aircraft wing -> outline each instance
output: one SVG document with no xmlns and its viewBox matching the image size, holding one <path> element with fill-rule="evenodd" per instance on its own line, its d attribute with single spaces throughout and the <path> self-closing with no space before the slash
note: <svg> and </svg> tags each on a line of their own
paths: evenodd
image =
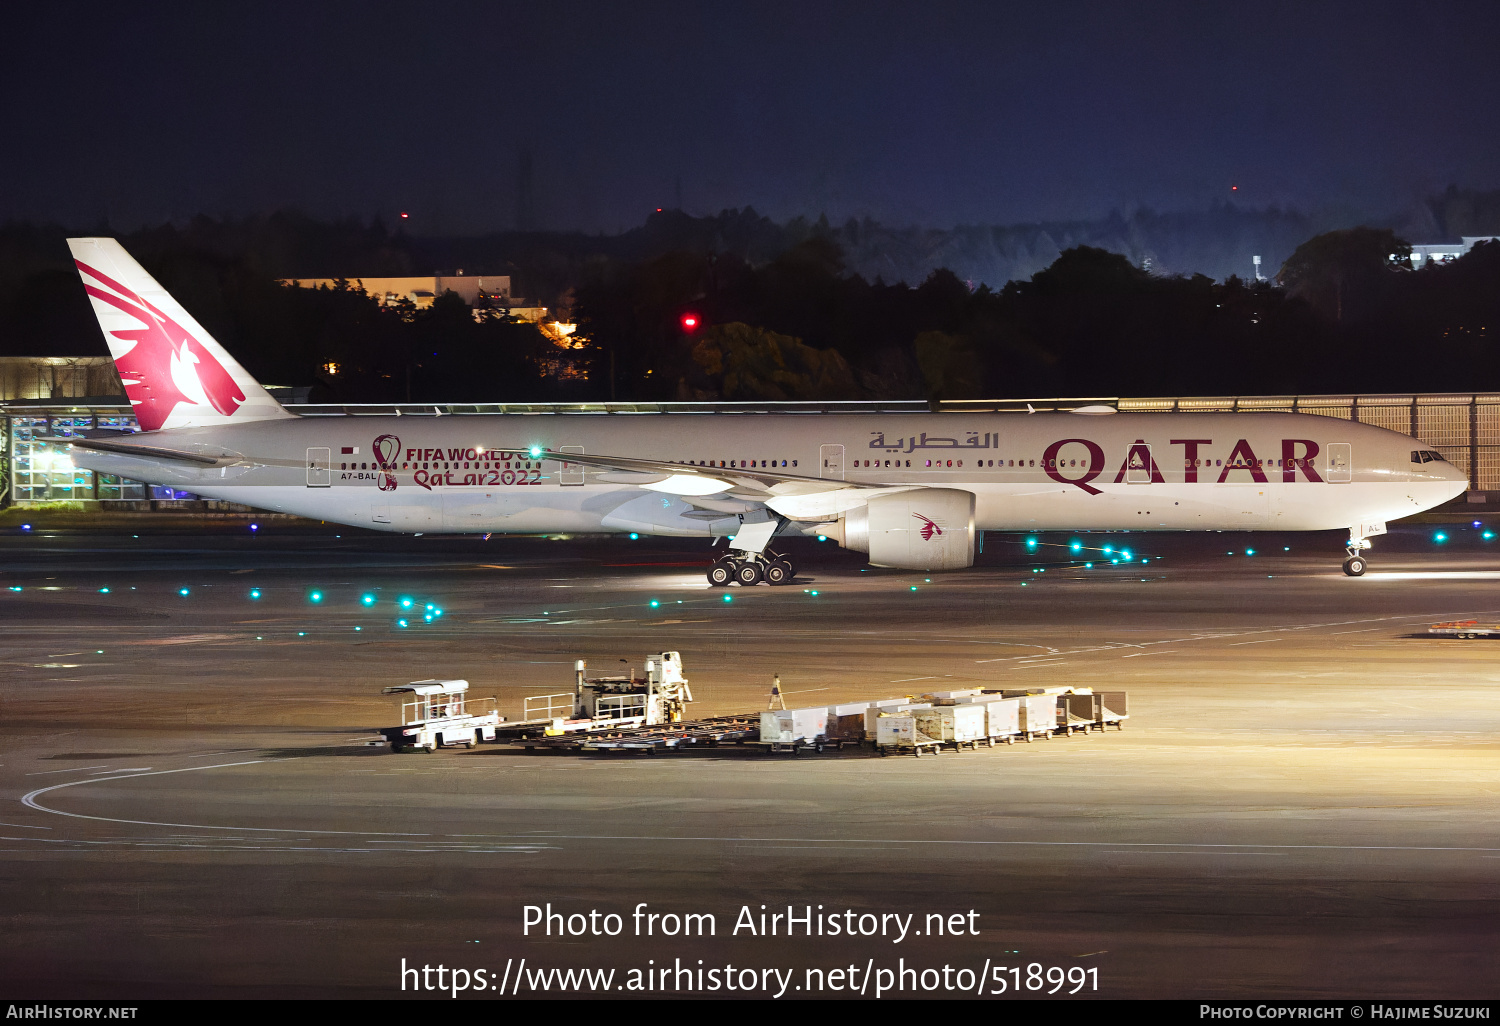
<svg viewBox="0 0 1500 1026">
<path fill-rule="evenodd" d="M 760 502 L 792 519 L 826 517 L 863 504 L 875 493 L 910 490 L 913 486 L 876 483 L 856 483 L 812 477 L 771 468 L 711 467 L 642 458 L 564 452 L 542 448 L 541 458 L 618 472 L 606 475 L 604 480 L 687 497 L 721 494 Z M 525 447 L 513 451 L 527 452 Z"/>
</svg>

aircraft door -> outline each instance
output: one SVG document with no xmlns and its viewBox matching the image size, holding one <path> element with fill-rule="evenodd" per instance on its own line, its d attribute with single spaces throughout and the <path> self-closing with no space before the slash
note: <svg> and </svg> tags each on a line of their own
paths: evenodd
<svg viewBox="0 0 1500 1026">
<path fill-rule="evenodd" d="M 1330 483 L 1349 483 L 1352 479 L 1352 443 L 1330 443 L 1327 448 L 1329 461 L 1326 480 Z"/>
<path fill-rule="evenodd" d="M 331 487 L 331 449 L 327 447 L 310 447 L 306 449 L 307 459 L 307 472 L 306 482 L 308 487 Z"/>
<path fill-rule="evenodd" d="M 845 447 L 841 444 L 825 444 L 820 447 L 820 459 L 821 463 L 819 477 L 825 479 L 844 480 L 844 451 Z"/>
<path fill-rule="evenodd" d="M 1130 447 L 1127 455 L 1125 481 L 1128 484 L 1152 484 L 1153 459 L 1150 444 L 1137 442 Z"/>
<path fill-rule="evenodd" d="M 580 486 L 585 484 L 585 469 L 583 465 L 564 462 L 559 462 L 558 467 L 558 483 L 562 486 Z M 585 450 L 582 446 L 562 446 L 558 451 L 565 453 L 583 454 Z"/>
</svg>

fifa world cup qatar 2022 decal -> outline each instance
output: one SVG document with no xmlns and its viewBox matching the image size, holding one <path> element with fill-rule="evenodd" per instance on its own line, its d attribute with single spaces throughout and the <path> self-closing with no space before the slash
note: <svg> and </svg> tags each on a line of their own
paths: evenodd
<svg viewBox="0 0 1500 1026">
<path fill-rule="evenodd" d="M 395 491 L 398 487 L 397 473 L 410 473 L 414 484 L 430 491 L 437 487 L 488 486 L 527 486 L 543 484 L 542 461 L 525 453 L 478 447 L 456 448 L 402 448 L 400 438 L 393 434 L 384 434 L 373 439 L 372 450 L 377 462 L 369 464 L 368 470 L 345 470 L 343 480 L 375 480 L 380 491 Z"/>
</svg>

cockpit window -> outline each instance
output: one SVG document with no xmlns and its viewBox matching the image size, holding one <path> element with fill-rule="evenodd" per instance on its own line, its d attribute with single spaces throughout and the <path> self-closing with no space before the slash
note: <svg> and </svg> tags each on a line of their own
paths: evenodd
<svg viewBox="0 0 1500 1026">
<path fill-rule="evenodd" d="M 1430 450 L 1412 450 L 1410 456 L 1411 463 L 1421 464 L 1431 462 L 1447 462 L 1440 453 Z"/>
</svg>

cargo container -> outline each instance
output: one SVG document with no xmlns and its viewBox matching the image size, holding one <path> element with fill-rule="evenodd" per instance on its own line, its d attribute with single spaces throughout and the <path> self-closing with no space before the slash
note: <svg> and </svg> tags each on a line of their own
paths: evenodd
<svg viewBox="0 0 1500 1026">
<path fill-rule="evenodd" d="M 1018 704 L 1018 714 L 1021 737 L 1028 742 L 1036 737 L 1050 737 L 1057 728 L 1057 696 L 1050 694 L 1028 694 L 1023 692 L 1014 696 Z"/>
<path fill-rule="evenodd" d="M 992 700 L 981 703 L 975 702 L 973 707 L 984 709 L 986 714 L 985 727 L 986 736 L 991 745 L 996 741 L 1011 745 L 1022 732 L 1020 722 L 1020 712 L 1021 704 L 1019 698 L 993 700 L 993 696 L 983 696 Z"/>
<path fill-rule="evenodd" d="M 927 709 L 913 711 L 917 731 L 946 744 L 951 744 L 956 751 L 966 746 L 973 748 L 986 737 L 986 710 L 983 706 L 968 705 L 937 706 Z"/>
<path fill-rule="evenodd" d="M 886 712 L 877 717 L 875 738 L 877 751 L 883 756 L 896 752 L 910 751 L 919 758 L 924 749 L 934 752 L 940 752 L 944 741 L 926 734 L 917 723 L 917 715 L 926 710 L 910 710 L 898 712 Z"/>
<path fill-rule="evenodd" d="M 826 706 L 808 709 L 780 710 L 766 711 L 761 714 L 761 740 L 772 742 L 810 741 L 826 734 L 828 714 Z"/>
<path fill-rule="evenodd" d="M 876 700 L 866 703 L 864 727 L 866 737 L 873 739 L 876 735 L 876 720 L 882 712 L 888 712 L 900 707 L 910 705 L 910 698 L 894 698 L 888 699 Z"/>
<path fill-rule="evenodd" d="M 866 711 L 870 703 L 862 702 L 830 706 L 827 710 L 828 716 L 826 734 L 829 738 L 849 742 L 860 742 L 865 736 Z"/>
<path fill-rule="evenodd" d="M 1057 729 L 1066 735 L 1077 732 L 1086 733 L 1099 722 L 1097 709 L 1099 696 L 1091 693 L 1065 694 L 1055 696 Z"/>
<path fill-rule="evenodd" d="M 1108 725 L 1114 725 L 1118 729 L 1123 730 L 1123 720 L 1129 718 L 1127 698 L 1127 693 L 1123 691 L 1105 691 L 1096 693 L 1096 697 L 1099 701 L 1097 716 L 1101 730 Z"/>
<path fill-rule="evenodd" d="M 971 697 L 980 693 L 980 689 L 972 688 L 968 689 L 953 690 L 929 693 L 923 696 L 924 700 L 929 699 L 936 701 L 952 700 Z"/>
</svg>

